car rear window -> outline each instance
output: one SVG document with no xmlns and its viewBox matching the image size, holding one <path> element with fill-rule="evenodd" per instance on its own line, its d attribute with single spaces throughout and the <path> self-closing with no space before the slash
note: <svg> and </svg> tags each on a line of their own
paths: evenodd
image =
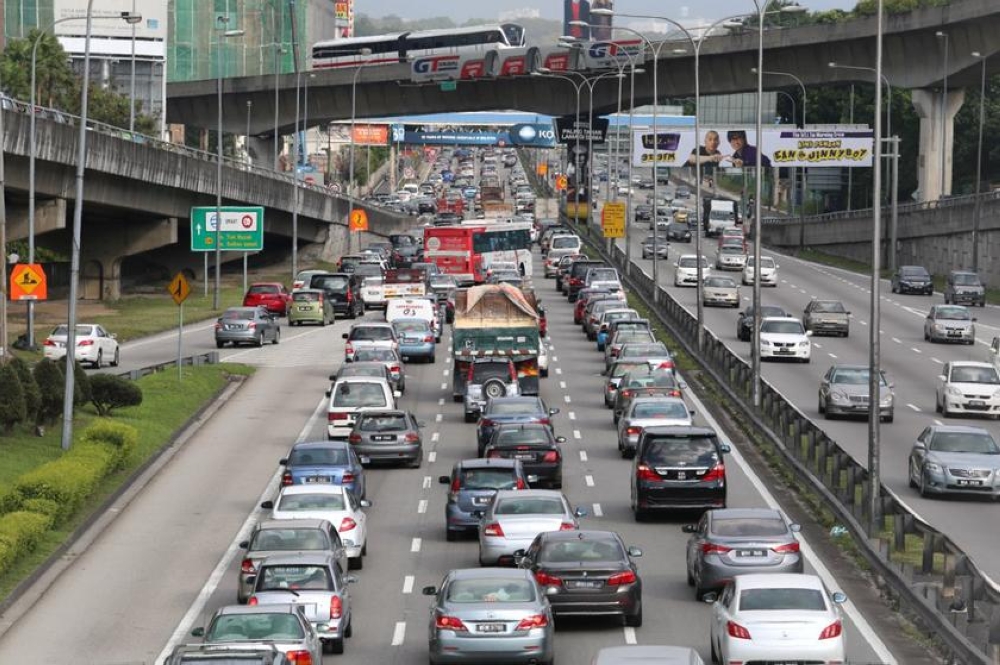
<svg viewBox="0 0 1000 665">
<path fill-rule="evenodd" d="M 543 427 L 519 428 L 513 428 L 500 431 L 497 435 L 494 443 L 501 445 L 512 445 L 523 444 L 527 445 L 536 444 L 544 444 L 548 445 L 551 442 L 547 428 Z"/>
<path fill-rule="evenodd" d="M 632 412 L 631 417 L 635 419 L 652 419 L 656 418 L 669 419 L 683 419 L 689 417 L 689 412 L 686 405 L 678 401 L 665 401 L 661 402 L 648 402 L 636 404 Z"/>
<path fill-rule="evenodd" d="M 821 591 L 813 589 L 785 588 L 764 588 L 760 589 L 749 589 L 741 591 L 739 599 L 739 611 L 770 610 L 774 611 L 783 610 L 826 611 L 826 605 Z"/>
<path fill-rule="evenodd" d="M 842 303 L 835 301 L 816 301 L 813 306 L 812 311 L 828 313 L 845 313 L 846 311 Z"/>
<path fill-rule="evenodd" d="M 647 442 L 643 456 L 646 462 L 653 465 L 666 465 L 681 464 L 695 467 L 704 466 L 712 466 L 719 461 L 718 453 L 714 439 L 703 437 L 656 437 Z"/>
<path fill-rule="evenodd" d="M 400 415 L 385 415 L 363 416 L 361 421 L 358 427 L 360 431 L 371 432 L 376 432 L 395 431 L 407 429 L 409 426 L 406 416 Z"/>
<path fill-rule="evenodd" d="M 784 522 L 779 518 L 747 517 L 738 518 L 713 518 L 711 526 L 711 532 L 716 535 L 728 537 L 736 537 L 747 536 L 751 537 L 785 535 L 788 530 Z"/>
<path fill-rule="evenodd" d="M 347 451 L 343 449 L 325 448 L 311 448 L 307 449 L 294 449 L 291 453 L 288 459 L 288 466 L 329 465 L 346 465 L 348 461 L 348 456 Z"/>
<path fill-rule="evenodd" d="M 552 240 L 551 245 L 553 249 L 572 248 L 579 246 L 580 240 L 574 236 L 562 235 L 553 237 Z"/>
<path fill-rule="evenodd" d="M 312 278 L 310 285 L 313 288 L 319 288 L 331 291 L 343 291 L 347 289 L 349 282 L 349 278 L 342 276 L 327 276 L 319 275 Z"/>
<path fill-rule="evenodd" d="M 507 578 L 487 579 L 478 578 L 467 580 L 455 580 L 448 586 L 447 601 L 455 603 L 478 603 L 531 602 L 535 600 L 535 593 L 531 584 L 526 580 L 519 580 Z"/>
<path fill-rule="evenodd" d="M 463 489 L 472 490 L 491 489 L 489 490 L 514 489 L 518 483 L 512 468 L 479 468 L 477 469 L 465 469 L 460 476 L 460 482 Z"/>
<path fill-rule="evenodd" d="M 255 590 L 259 592 L 293 590 L 335 590 L 333 580 L 328 569 L 322 566 L 312 565 L 283 565 L 281 566 L 264 566 L 259 575 L 259 579 Z"/>
<path fill-rule="evenodd" d="M 238 309 L 230 309 L 225 311 L 222 316 L 223 319 L 236 320 L 251 320 L 255 318 L 256 310 L 251 308 L 242 308 Z M 89 330 L 85 333 L 81 333 L 79 327 L 78 328 L 77 334 L 89 334 Z"/>
<path fill-rule="evenodd" d="M 638 368 L 648 367 L 648 364 L 644 362 L 630 363 L 617 362 L 612 368 L 609 377 L 616 378 L 623 376 L 625 374 Z"/>
<path fill-rule="evenodd" d="M 563 502 L 556 498 L 532 497 L 528 498 L 512 498 L 503 499 L 498 503 L 494 511 L 495 515 L 541 514 L 548 514 L 553 515 L 564 514 L 565 510 Z"/>
<path fill-rule="evenodd" d="M 430 330 L 429 324 L 425 320 L 409 321 L 397 321 L 393 322 L 393 326 L 397 332 L 426 332 Z"/>
<path fill-rule="evenodd" d="M 387 341 L 392 339 L 393 335 L 392 328 L 384 326 L 358 326 L 351 330 L 349 339 L 352 341 Z"/>
<path fill-rule="evenodd" d="M 360 349 L 355 352 L 355 362 L 364 361 L 375 361 L 384 362 L 398 359 L 395 353 L 392 349 L 386 349 L 372 348 L 370 349 Z"/>
<path fill-rule="evenodd" d="M 281 496 L 275 508 L 276 510 L 286 512 L 304 512 L 326 510 L 345 510 L 345 500 L 343 494 L 324 494 L 290 494 Z"/>
<path fill-rule="evenodd" d="M 303 627 L 294 615 L 286 612 L 276 613 L 231 614 L 218 616 L 212 624 L 205 637 L 205 642 L 223 642 L 238 641 L 245 642 L 248 638 L 258 640 L 299 640 L 304 638 Z M 234 659 L 235 662 L 245 665 L 245 661 Z M 206 662 L 199 658 L 196 663 Z"/>
<path fill-rule="evenodd" d="M 495 400 L 490 403 L 488 410 L 488 414 L 535 414 L 539 413 L 543 410 L 537 402 L 517 400 L 515 401 Z"/>
<path fill-rule="evenodd" d="M 567 541 L 548 542 L 542 548 L 538 557 L 540 562 L 549 563 L 581 563 L 589 561 L 617 561 L 624 560 L 624 553 L 619 543 L 610 538 L 601 538 L 599 539 L 582 539 Z"/>
<path fill-rule="evenodd" d="M 385 393 L 382 385 L 378 383 L 349 382 L 338 385 L 335 391 L 333 403 L 333 407 L 387 407 Z"/>
<path fill-rule="evenodd" d="M 329 539 L 322 529 L 314 528 L 278 528 L 274 529 L 263 529 L 256 532 L 249 547 L 249 551 L 288 551 L 311 550 L 324 550 L 329 548 Z"/>
<path fill-rule="evenodd" d="M 320 299 L 320 293 L 316 292 L 295 292 L 293 295 L 293 301 L 301 303 L 318 302 Z"/>
<path fill-rule="evenodd" d="M 252 285 L 248 290 L 248 294 L 278 294 L 280 291 L 279 287 L 275 285 Z"/>
</svg>

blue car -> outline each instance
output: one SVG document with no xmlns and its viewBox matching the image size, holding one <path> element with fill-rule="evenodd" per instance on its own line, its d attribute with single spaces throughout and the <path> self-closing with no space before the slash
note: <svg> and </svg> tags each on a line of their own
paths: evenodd
<svg viewBox="0 0 1000 665">
<path fill-rule="evenodd" d="M 496 491 L 502 489 L 528 489 L 528 485 L 521 461 L 513 458 L 491 458 L 489 459 L 469 459 L 455 463 L 451 475 L 439 475 L 439 483 L 449 486 L 449 490 L 445 513 L 446 525 L 446 537 L 448 541 L 456 540 L 461 533 L 478 533 L 481 513 L 485 510 Z"/>
<path fill-rule="evenodd" d="M 282 477 L 282 486 L 308 484 L 329 484 L 342 485 L 352 492 L 357 499 L 365 498 L 366 486 L 362 463 L 369 461 L 359 457 L 346 441 L 321 441 L 319 442 L 304 442 L 293 445 L 287 457 L 280 460 L 280 464 L 285 467 Z"/>
<path fill-rule="evenodd" d="M 409 360 L 420 358 L 432 363 L 435 363 L 435 352 L 436 348 L 435 333 L 430 322 L 424 319 L 416 318 L 401 318 L 393 320 L 392 325 L 395 331 L 399 346 L 399 353 L 405 359 Z"/>
</svg>

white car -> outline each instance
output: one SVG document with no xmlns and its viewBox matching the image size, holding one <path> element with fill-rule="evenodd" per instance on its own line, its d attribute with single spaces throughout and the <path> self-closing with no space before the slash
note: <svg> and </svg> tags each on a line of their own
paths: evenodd
<svg viewBox="0 0 1000 665">
<path fill-rule="evenodd" d="M 767 317 L 762 320 L 759 334 L 761 359 L 770 358 L 789 358 L 808 363 L 811 357 L 811 331 L 807 331 L 800 320 L 789 317 Z"/>
<path fill-rule="evenodd" d="M 384 308 L 386 304 L 386 300 L 383 282 L 383 277 L 365 277 L 363 283 L 361 293 L 361 298 L 364 303 L 366 309 L 379 308 Z"/>
<path fill-rule="evenodd" d="M 696 286 L 698 282 L 698 257 L 693 254 L 686 254 L 679 257 L 675 264 L 674 286 Z M 701 256 L 702 278 L 709 276 L 711 270 L 707 257 Z"/>
<path fill-rule="evenodd" d="M 793 574 L 739 574 L 720 594 L 708 593 L 704 600 L 713 603 L 710 627 L 710 642 L 713 662 L 793 662 L 844 663 L 846 650 L 843 625 L 839 605 L 847 600 L 842 592 L 829 593 L 816 575 Z"/>
<path fill-rule="evenodd" d="M 116 336 L 107 332 L 102 326 L 95 324 L 76 324 L 75 360 L 99 368 L 104 365 L 118 366 L 120 359 L 120 349 Z M 68 326 L 64 324 L 56 327 L 45 340 L 43 346 L 44 357 L 49 359 L 56 360 L 63 358 L 66 354 Z"/>
<path fill-rule="evenodd" d="M 363 567 L 363 557 L 367 552 L 367 537 L 366 514 L 362 509 L 373 506 L 370 500 L 356 498 L 353 493 L 341 485 L 327 484 L 303 484 L 282 487 L 276 501 L 266 501 L 261 504 L 262 508 L 271 510 L 270 519 L 278 520 L 295 519 L 323 519 L 336 527 L 346 552 L 350 569 L 359 569 Z"/>
<path fill-rule="evenodd" d="M 936 388 L 936 410 L 946 416 L 958 414 L 979 414 L 1000 417 L 1000 375 L 991 363 L 968 361 L 953 361 L 945 364 L 942 373 L 938 377 L 938 384 Z"/>
<path fill-rule="evenodd" d="M 396 401 L 402 394 L 398 391 L 394 391 L 386 379 L 362 376 L 347 376 L 339 379 L 327 393 L 329 398 L 328 409 L 328 439 L 347 439 L 357 421 L 358 413 L 364 410 L 396 410 Z"/>
<path fill-rule="evenodd" d="M 778 266 L 772 257 L 760 256 L 761 265 L 760 280 L 762 286 L 777 287 L 777 272 Z M 743 284 L 750 285 L 754 283 L 755 277 L 755 272 L 754 257 L 751 255 L 747 257 L 746 264 L 743 270 L 742 278 Z"/>
</svg>

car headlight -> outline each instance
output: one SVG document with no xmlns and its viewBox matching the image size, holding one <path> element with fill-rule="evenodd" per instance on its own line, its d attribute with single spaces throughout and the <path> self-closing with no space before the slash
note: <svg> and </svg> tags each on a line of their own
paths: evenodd
<svg viewBox="0 0 1000 665">
<path fill-rule="evenodd" d="M 925 462 L 924 469 L 929 472 L 936 473 L 941 473 L 942 468 L 939 464 L 932 462 Z"/>
<path fill-rule="evenodd" d="M 936 324 L 933 324 L 933 329 L 937 331 L 940 331 L 944 329 L 944 328 L 943 324 L 938 323 L 934 323 Z"/>
<path fill-rule="evenodd" d="M 880 401 L 880 406 L 891 406 L 894 400 L 894 397 L 891 393 L 882 397 Z"/>
<path fill-rule="evenodd" d="M 798 343 L 799 348 L 800 347 L 805 348 L 810 346 L 810 343 L 807 339 L 806 341 L 802 341 Z"/>
<path fill-rule="evenodd" d="M 947 386 L 945 392 L 949 395 L 957 397 L 962 395 L 961 391 L 957 388 L 953 386 Z"/>
<path fill-rule="evenodd" d="M 772 343 L 768 340 L 763 338 L 759 341 L 761 342 L 761 346 L 770 346 L 771 344 Z"/>
<path fill-rule="evenodd" d="M 831 392 L 830 395 L 831 400 L 835 402 L 841 402 L 849 400 L 846 395 L 842 393 L 836 392 Z"/>
</svg>

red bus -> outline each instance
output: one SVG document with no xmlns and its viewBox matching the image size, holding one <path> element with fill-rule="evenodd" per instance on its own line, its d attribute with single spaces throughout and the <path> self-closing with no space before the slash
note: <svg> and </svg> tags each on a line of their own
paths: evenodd
<svg viewBox="0 0 1000 665">
<path fill-rule="evenodd" d="M 436 264 L 443 273 L 453 275 L 460 285 L 479 284 L 485 282 L 489 268 L 493 262 L 511 262 L 517 265 L 522 275 L 530 277 L 532 273 L 530 223 L 501 223 L 497 224 L 467 223 L 463 225 L 428 227 L 424 231 L 424 254 L 425 260 Z"/>
</svg>

